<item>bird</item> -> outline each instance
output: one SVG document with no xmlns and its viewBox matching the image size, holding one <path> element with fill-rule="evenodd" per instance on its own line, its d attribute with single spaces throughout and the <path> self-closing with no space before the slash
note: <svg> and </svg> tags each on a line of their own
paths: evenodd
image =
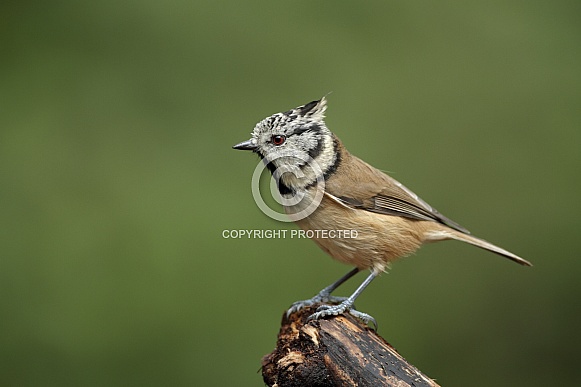
<svg viewBox="0 0 581 387">
<path fill-rule="evenodd" d="M 316 304 L 321 304 L 308 319 L 313 320 L 347 313 L 377 327 L 376 321 L 371 315 L 355 310 L 354 302 L 373 280 L 388 269 L 395 260 L 413 254 L 422 244 L 447 240 L 461 241 L 492 252 L 525 266 L 533 266 L 530 262 L 511 252 L 473 235 L 465 228 L 443 215 L 413 192 L 395 179 L 350 153 L 336 135 L 329 130 L 325 122 L 328 98 L 324 97 L 284 112 L 274 114 L 255 124 L 250 139 L 234 145 L 233 149 L 251 151 L 257 154 L 275 179 L 285 212 L 303 231 L 311 231 L 313 241 L 325 252 L 336 260 L 355 267 L 353 269 L 310 299 L 294 302 L 287 311 L 287 315 Z M 332 292 L 357 273 L 366 270 L 370 272 L 358 288 L 348 297 L 332 296 Z M 327 237 L 316 230 L 356 230 L 356 236 L 343 234 L 334 238 Z"/>
</svg>

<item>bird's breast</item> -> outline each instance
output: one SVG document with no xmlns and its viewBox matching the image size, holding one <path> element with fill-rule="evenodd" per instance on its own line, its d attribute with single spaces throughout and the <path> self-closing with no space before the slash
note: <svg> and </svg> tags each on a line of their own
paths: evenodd
<svg viewBox="0 0 581 387">
<path fill-rule="evenodd" d="M 378 271 L 384 271 L 390 262 L 400 257 L 408 255 L 415 251 L 421 244 L 422 236 L 416 224 L 409 220 L 399 217 L 373 213 L 365 210 L 351 208 L 336 202 L 327 195 L 323 195 L 322 199 L 314 211 L 305 217 L 295 220 L 298 226 L 322 249 L 338 261 L 364 269 L 372 269 Z M 298 206 L 284 207 L 288 214 L 295 214 L 306 208 L 307 203 Z M 313 192 L 309 192 L 309 197 L 313 199 Z"/>
</svg>

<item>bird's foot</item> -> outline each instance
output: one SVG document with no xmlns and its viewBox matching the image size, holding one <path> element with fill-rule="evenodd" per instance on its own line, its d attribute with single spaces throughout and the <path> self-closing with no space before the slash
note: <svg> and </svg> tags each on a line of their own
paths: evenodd
<svg viewBox="0 0 581 387">
<path fill-rule="evenodd" d="M 347 297 L 332 296 L 332 295 L 324 293 L 320 293 L 310 299 L 294 302 L 287 311 L 286 314 L 287 317 L 294 313 L 299 311 L 307 307 L 309 307 L 315 304 L 324 303 L 334 303 L 338 304 L 347 300 Z"/>
<path fill-rule="evenodd" d="M 370 322 L 373 325 L 375 330 L 377 331 L 377 322 L 371 315 L 355 310 L 353 304 L 347 299 L 336 305 L 323 305 L 318 308 L 316 312 L 309 316 L 308 321 L 320 319 L 329 316 L 336 316 L 341 314 L 348 313 L 357 318 L 363 321 L 367 326 Z"/>
</svg>

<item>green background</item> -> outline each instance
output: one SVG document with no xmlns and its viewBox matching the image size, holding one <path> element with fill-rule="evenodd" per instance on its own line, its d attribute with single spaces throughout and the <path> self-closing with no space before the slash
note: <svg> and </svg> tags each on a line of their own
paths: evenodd
<svg viewBox="0 0 581 387">
<path fill-rule="evenodd" d="M 381 333 L 408 360 L 444 386 L 537 386 L 578 384 L 581 337 L 579 233 L 581 86 L 581 3 L 577 1 L 286 1 L 108 1 L 3 1 L 0 6 L 0 380 L 2 386 L 261 386 L 260 359 L 274 348 L 282 311 L 295 300 L 307 298 L 350 269 L 330 259 L 306 239 L 243 240 L 222 238 L 223 229 L 294 229 L 294 225 L 273 221 L 258 210 L 251 195 L 250 179 L 258 158 L 230 147 L 248 137 L 256 121 L 329 94 L 328 124 L 352 152 L 401 181 L 449 217 L 481 236 L 531 260 L 536 266 L 528 269 L 456 241 L 427 246 L 373 283 L 358 301 L 358 308 L 375 316 Z M 349 294 L 363 278 L 361 274 L 337 294 Z"/>
</svg>

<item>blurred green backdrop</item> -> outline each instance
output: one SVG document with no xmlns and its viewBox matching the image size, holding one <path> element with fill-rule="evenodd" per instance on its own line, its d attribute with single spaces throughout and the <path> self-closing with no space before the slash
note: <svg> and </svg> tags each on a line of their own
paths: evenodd
<svg viewBox="0 0 581 387">
<path fill-rule="evenodd" d="M 1 386 L 261 386 L 260 359 L 274 347 L 282 311 L 294 300 L 307 298 L 350 269 L 326 257 L 311 241 L 294 239 L 258 240 L 222 239 L 223 229 L 289 229 L 295 226 L 266 218 L 253 203 L 249 181 L 258 158 L 230 149 L 236 142 L 247 139 L 255 123 L 266 116 L 314 100 L 331 91 L 327 122 L 353 153 L 398 178 L 447 215 L 475 233 L 531 260 L 536 266 L 528 270 L 484 251 L 453 242 L 427 246 L 372 284 L 357 305 L 377 318 L 381 333 L 413 364 L 445 386 L 534 386 L 579 384 L 580 268 L 577 240 L 580 231 L 581 5 L 578 1 L 366 1 L 219 2 L 207 1 L 5 1 L 0 4 L 0 356 Z M 360 275 L 338 293 L 349 294 L 364 277 Z"/>
</svg>

